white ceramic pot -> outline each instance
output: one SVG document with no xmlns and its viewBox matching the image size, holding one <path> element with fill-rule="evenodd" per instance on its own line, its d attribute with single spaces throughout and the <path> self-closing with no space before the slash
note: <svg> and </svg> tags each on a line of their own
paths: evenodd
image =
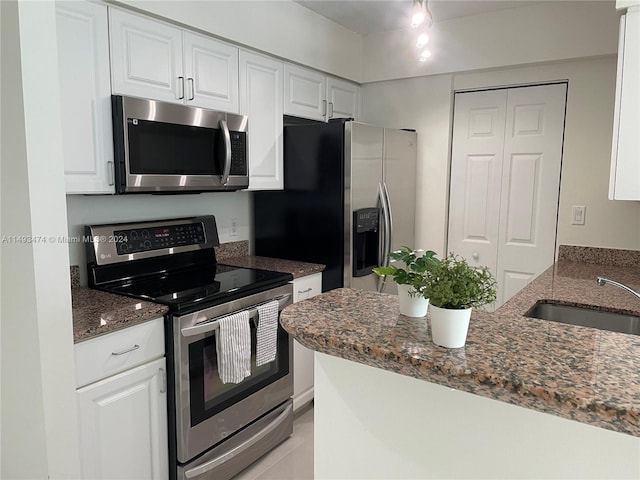
<svg viewBox="0 0 640 480">
<path fill-rule="evenodd" d="M 448 348 L 459 348 L 465 345 L 471 314 L 471 308 L 465 309 L 447 309 L 436 307 L 431 304 L 430 312 L 432 339 L 435 344 Z"/>
<path fill-rule="evenodd" d="M 403 315 L 411 317 L 424 317 L 427 313 L 429 301 L 420 295 L 412 296 L 409 295 L 409 290 L 413 290 L 411 286 L 403 284 L 397 284 L 398 292 L 400 312 Z"/>
</svg>

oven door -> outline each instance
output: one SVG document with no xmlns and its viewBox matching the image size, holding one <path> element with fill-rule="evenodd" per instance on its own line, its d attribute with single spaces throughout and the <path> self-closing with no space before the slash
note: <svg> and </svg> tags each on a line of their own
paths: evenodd
<svg viewBox="0 0 640 480">
<path fill-rule="evenodd" d="M 292 287 L 287 285 L 174 319 L 174 337 L 175 359 L 176 433 L 177 438 L 176 453 L 178 463 L 184 463 L 224 440 L 290 398 L 293 393 L 292 358 L 291 340 L 287 332 L 278 326 L 276 360 L 259 367 L 255 366 L 257 321 L 251 318 L 251 374 L 238 384 L 224 384 L 220 379 L 217 362 L 216 337 L 219 333 L 215 319 L 232 313 L 251 308 L 257 304 L 278 298 L 280 302 L 280 310 L 291 303 Z"/>
</svg>

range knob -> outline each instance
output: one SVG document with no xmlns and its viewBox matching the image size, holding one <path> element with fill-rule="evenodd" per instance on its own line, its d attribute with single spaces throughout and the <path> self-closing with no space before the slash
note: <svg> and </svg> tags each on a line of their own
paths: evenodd
<svg viewBox="0 0 640 480">
<path fill-rule="evenodd" d="M 120 250 L 124 253 L 128 252 L 130 247 L 128 243 L 124 243 L 124 242 L 120 244 Z"/>
<path fill-rule="evenodd" d="M 151 242 L 149 240 L 145 240 L 143 243 L 143 248 L 148 249 L 152 248 L 151 247 Z"/>
</svg>

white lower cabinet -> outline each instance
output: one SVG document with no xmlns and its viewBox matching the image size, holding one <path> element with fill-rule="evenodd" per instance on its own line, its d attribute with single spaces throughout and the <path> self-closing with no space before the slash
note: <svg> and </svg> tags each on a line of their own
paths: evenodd
<svg viewBox="0 0 640 480">
<path fill-rule="evenodd" d="M 293 354 L 294 370 L 294 388 L 293 403 L 294 411 L 304 406 L 313 400 L 314 394 L 314 354 L 313 350 L 306 348 L 294 340 L 293 345 L 294 350 Z M 316 273 L 311 275 L 295 279 L 293 282 L 293 302 L 296 303 L 320 294 L 322 290 L 322 273 Z"/>
<path fill-rule="evenodd" d="M 106 372 L 105 365 L 112 360 L 127 367 L 124 371 L 101 378 L 77 389 L 77 397 L 80 435 L 82 478 L 91 479 L 168 479 L 167 388 L 166 363 L 163 350 L 159 353 L 156 345 L 163 345 L 163 319 L 152 321 L 81 343 L 76 345 L 76 363 L 91 362 L 96 371 Z M 93 378 L 97 375 L 90 375 L 85 378 Z"/>
</svg>

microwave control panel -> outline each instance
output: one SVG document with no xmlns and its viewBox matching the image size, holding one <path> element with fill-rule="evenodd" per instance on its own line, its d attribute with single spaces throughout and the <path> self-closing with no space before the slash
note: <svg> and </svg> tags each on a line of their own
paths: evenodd
<svg viewBox="0 0 640 480">
<path fill-rule="evenodd" d="M 198 223 L 194 224 L 186 224 L 140 228 L 114 231 L 113 238 L 116 244 L 116 250 L 118 255 L 125 255 L 140 252 L 190 245 L 203 244 L 206 242 L 204 230 L 202 224 Z"/>
<path fill-rule="evenodd" d="M 230 131 L 231 143 L 231 164 L 230 175 L 234 175 L 247 176 L 246 136 L 246 132 Z"/>
</svg>

